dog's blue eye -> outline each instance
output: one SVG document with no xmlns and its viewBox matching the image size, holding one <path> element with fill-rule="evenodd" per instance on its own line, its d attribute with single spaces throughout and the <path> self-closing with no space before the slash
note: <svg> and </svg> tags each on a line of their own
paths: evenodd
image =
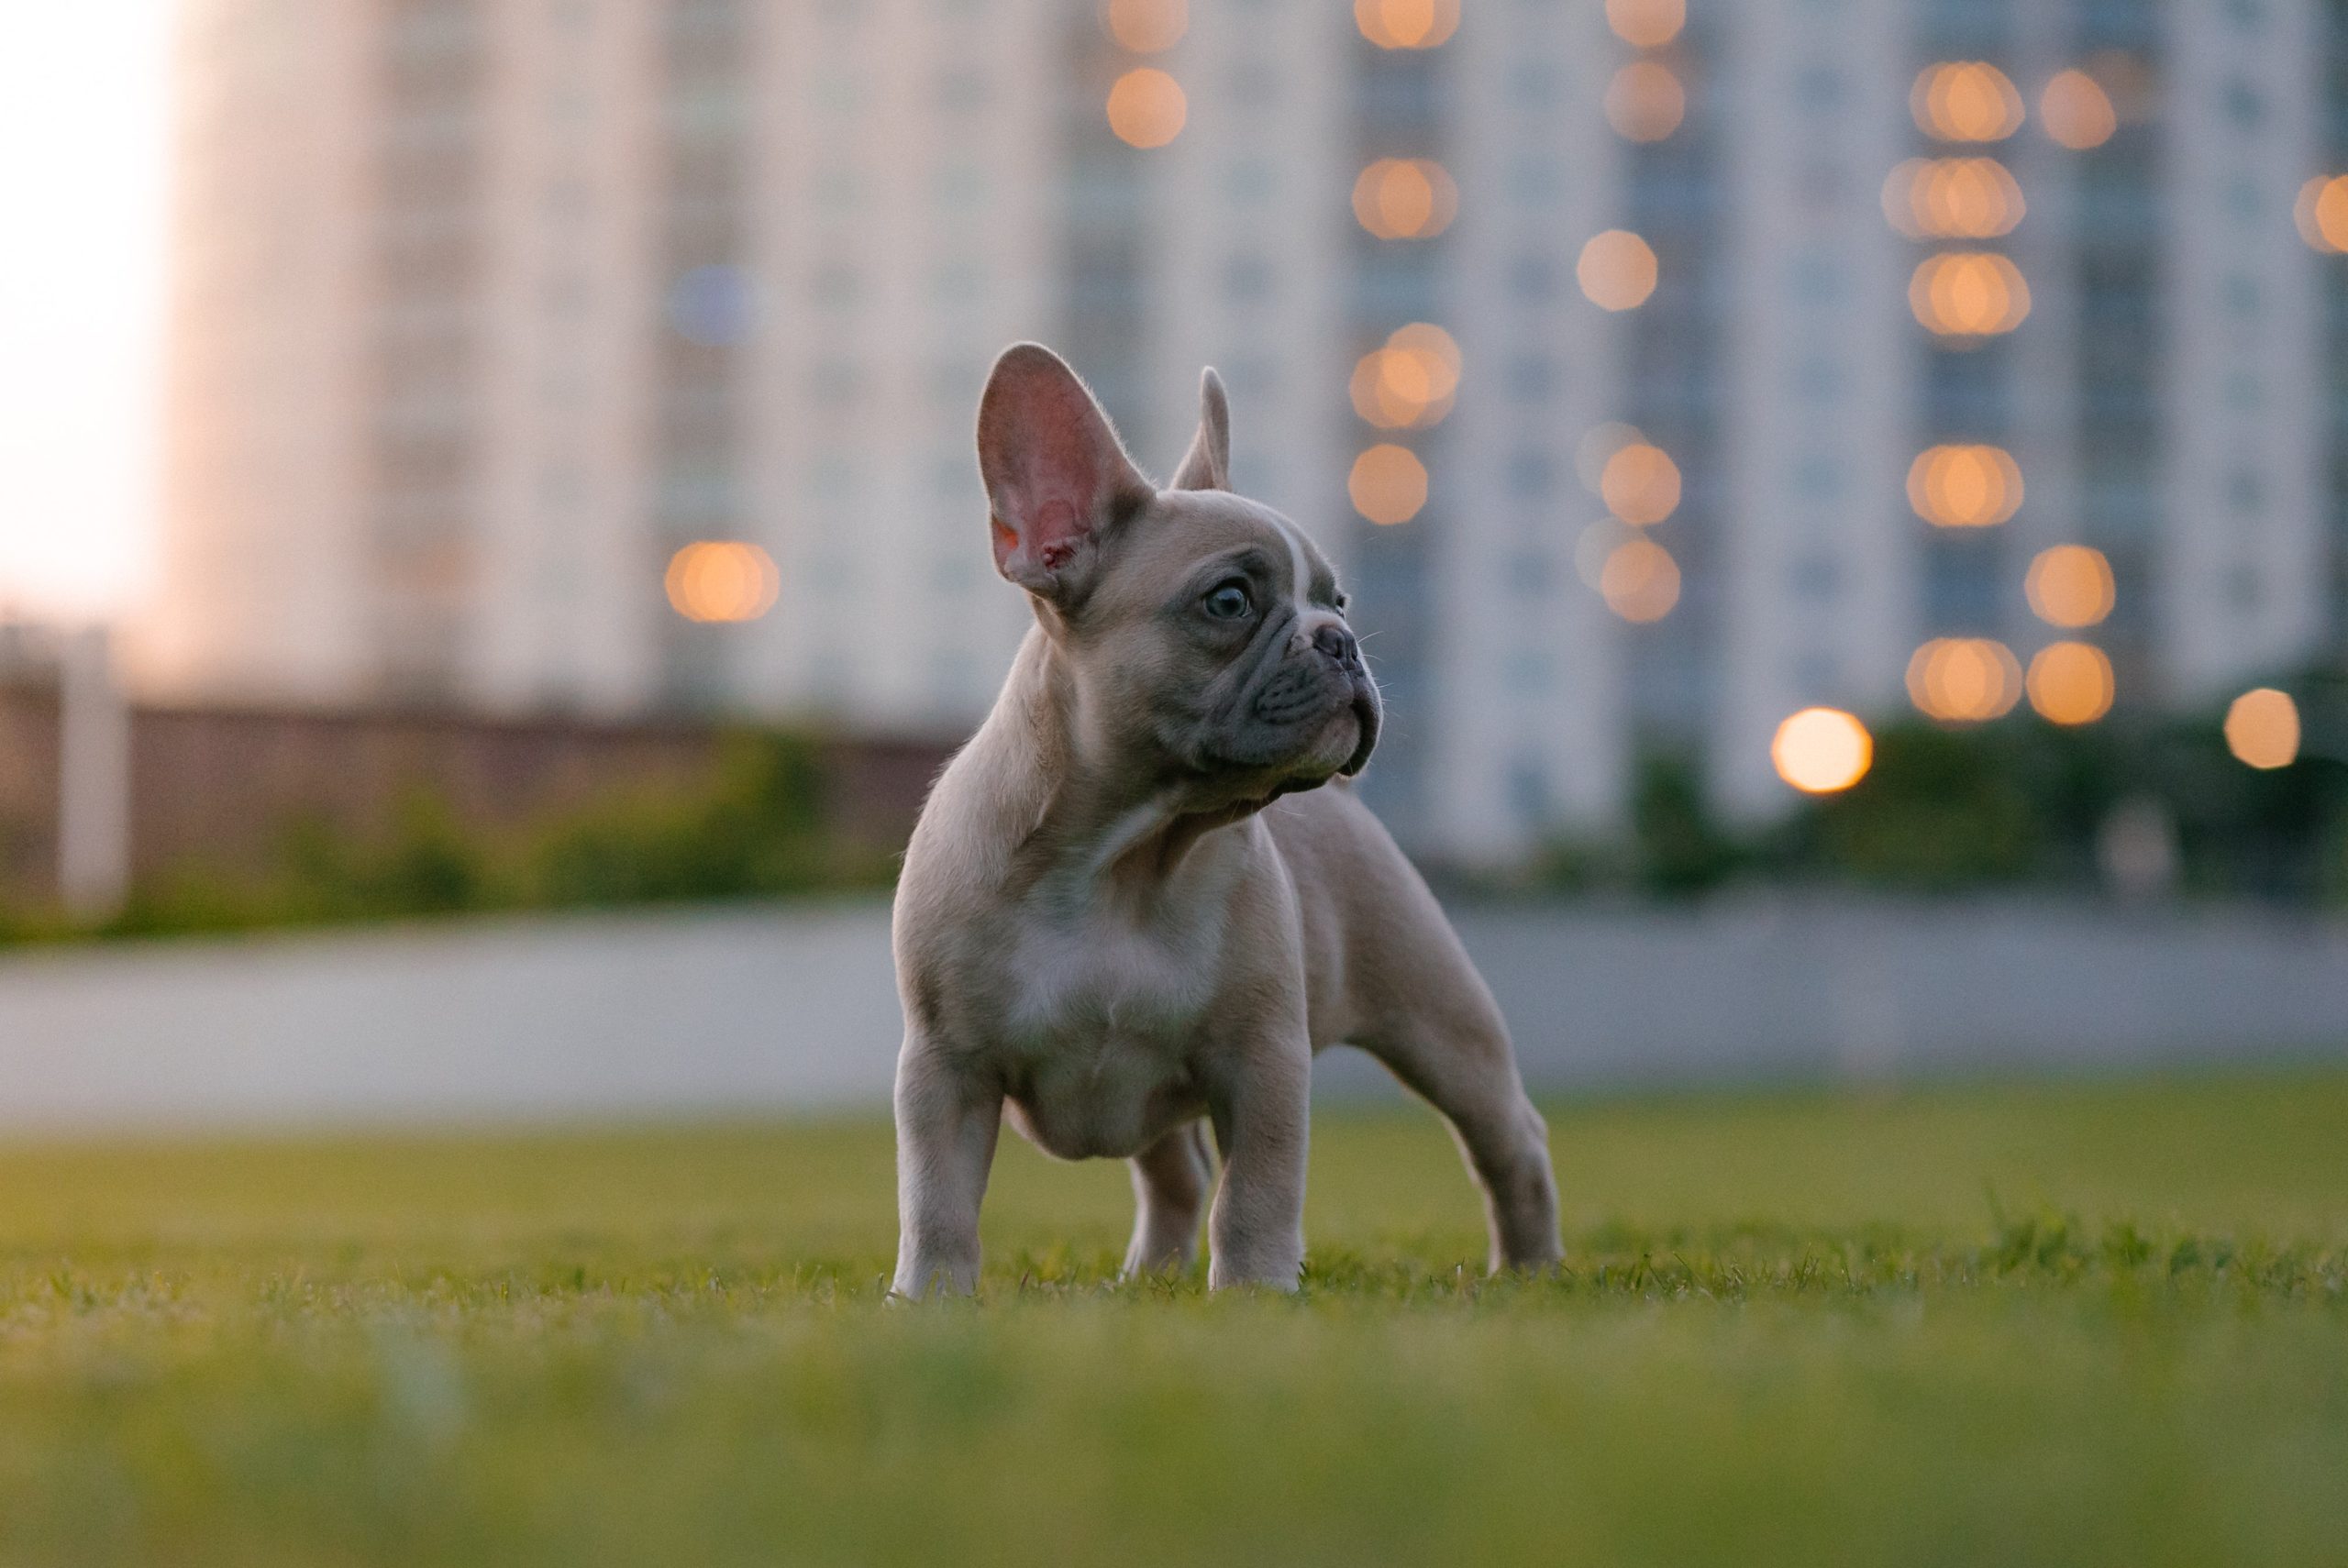
<svg viewBox="0 0 2348 1568">
<path fill-rule="evenodd" d="M 1225 583 L 1212 591 L 1204 600 L 1204 609 L 1211 618 L 1235 620 L 1246 616 L 1253 606 L 1246 587 L 1236 583 Z"/>
</svg>

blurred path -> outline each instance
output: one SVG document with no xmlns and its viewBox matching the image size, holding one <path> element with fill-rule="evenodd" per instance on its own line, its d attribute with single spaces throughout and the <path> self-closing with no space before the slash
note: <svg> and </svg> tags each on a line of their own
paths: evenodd
<svg viewBox="0 0 2348 1568">
<path fill-rule="evenodd" d="M 883 1104 L 899 1032 L 883 907 L 849 905 L 481 922 L 409 929 L 28 952 L 0 957 L 0 1128 L 618 1117 Z M 1460 911 L 1460 928 L 1514 1024 L 1529 1077 L 1546 1088 L 2196 1063 L 2348 1055 L 2348 927 L 2237 910 L 2128 915 L 2103 909 L 2005 902 L 1924 906 L 1751 900 L 1693 911 L 1479 905 Z M 1368 1060 L 1339 1052 L 1323 1064 L 1324 1087 L 1345 1093 L 1382 1084 Z"/>
</svg>

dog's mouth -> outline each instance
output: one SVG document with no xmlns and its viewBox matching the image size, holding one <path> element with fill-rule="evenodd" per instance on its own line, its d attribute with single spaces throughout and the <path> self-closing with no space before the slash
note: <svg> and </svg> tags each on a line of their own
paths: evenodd
<svg viewBox="0 0 2348 1568">
<path fill-rule="evenodd" d="M 1357 740 L 1352 754 L 1338 768 L 1338 774 L 1347 778 L 1357 776 L 1367 765 L 1376 745 L 1381 723 L 1381 708 L 1373 690 L 1365 679 L 1358 683 L 1349 710 L 1357 728 Z"/>
</svg>

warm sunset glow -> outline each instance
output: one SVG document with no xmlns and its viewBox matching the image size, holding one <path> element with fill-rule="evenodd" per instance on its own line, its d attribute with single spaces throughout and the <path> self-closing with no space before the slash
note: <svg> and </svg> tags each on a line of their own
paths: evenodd
<svg viewBox="0 0 2348 1568">
<path fill-rule="evenodd" d="M 1449 411 L 1459 382 L 1461 360 L 1458 346 L 1447 332 L 1430 324 L 1412 324 L 1391 334 L 1383 347 L 1358 360 L 1350 388 L 1353 405 L 1363 419 L 1379 427 L 1390 429 L 1430 426 L 1440 422 Z"/>
<path fill-rule="evenodd" d="M 1634 142 L 1652 143 L 1667 139 L 1683 122 L 1687 105 L 1686 94 L 1678 77 L 1664 64 L 1642 60 L 1624 64 L 1615 74 L 1605 94 L 1603 107 L 1609 125 L 1623 137 Z"/>
<path fill-rule="evenodd" d="M 2012 710 L 2023 692 L 2023 675 L 2018 660 L 2006 645 L 1986 638 L 1944 638 L 1926 642 L 1911 657 L 1906 674 L 1907 689 L 1916 707 L 1930 717 L 1948 723 L 1978 723 L 1995 719 Z"/>
<path fill-rule="evenodd" d="M 1363 37 L 1381 48 L 1391 50 L 1421 50 L 1437 48 L 1451 37 L 1459 21 L 1459 0 L 1356 0 L 1355 14 L 1357 24 Z"/>
<path fill-rule="evenodd" d="M 2246 692 L 2233 700 L 2224 722 L 2223 731 L 2231 754 L 2250 767 L 2269 771 L 2289 766 L 2298 756 L 2301 742 L 2301 723 L 2295 701 L 2285 691 L 2263 687 Z"/>
<path fill-rule="evenodd" d="M 1369 164 L 1357 179 L 1353 194 L 1354 212 L 1364 229 L 1381 239 L 1424 239 L 1442 233 L 1456 213 L 1456 189 L 1447 171 L 1433 160 L 1384 159 Z"/>
<path fill-rule="evenodd" d="M 1577 278 L 1586 296 L 1602 308 L 1613 312 L 1628 311 L 1645 303 L 1656 288 L 1659 271 L 1656 254 L 1644 238 L 1633 232 L 1618 229 L 1603 231 L 1587 242 L 1578 259 Z"/>
<path fill-rule="evenodd" d="M 1911 238 L 1989 238 L 2010 234 L 2025 215 L 2026 206 L 2020 186 L 2003 164 L 1987 156 L 1907 160 L 1896 167 L 1885 183 L 1882 199 L 1887 218 L 1896 230 Z"/>
<path fill-rule="evenodd" d="M 2025 594 L 2035 614 L 2048 624 L 2071 630 L 2094 625 L 2107 618 L 2114 607 L 2116 591 L 2113 571 L 2102 552 L 2084 546 L 2064 545 L 2043 551 L 2032 561 L 2025 580 Z"/>
<path fill-rule="evenodd" d="M 1666 548 L 1643 536 L 1619 544 L 1608 555 L 1600 571 L 1600 592 L 1610 609 L 1628 622 L 1645 624 L 1660 620 L 1675 607 L 1680 596 L 1681 576 L 1677 563 Z"/>
<path fill-rule="evenodd" d="M 1136 148 L 1152 149 L 1166 145 L 1179 136 L 1187 121 L 1187 98 L 1174 77 L 1156 68 L 1140 68 L 1126 72 L 1112 85 L 1105 109 L 1111 128 L 1119 138 Z"/>
<path fill-rule="evenodd" d="M 2086 150 L 2107 142 L 2118 128 L 2118 114 L 2111 99 L 2096 79 L 2082 70 L 2071 69 L 2058 72 L 2050 82 L 2041 99 L 2041 122 L 2047 135 L 2060 145 L 2075 150 Z"/>
<path fill-rule="evenodd" d="M 665 585 L 671 608 L 690 621 L 706 624 L 741 623 L 758 619 L 772 607 L 780 592 L 780 574 L 772 558 L 760 547 L 737 541 L 705 541 L 691 544 L 675 552 L 667 569 Z"/>
<path fill-rule="evenodd" d="M 1104 22 L 1112 36 L 1125 49 L 1139 53 L 1153 53 L 1169 49 L 1185 36 L 1189 25 L 1188 0 L 1108 0 L 1104 12 Z"/>
<path fill-rule="evenodd" d="M 1408 447 L 1383 442 L 1364 451 L 1355 461 L 1348 477 L 1348 494 L 1359 514 L 1374 524 L 1390 525 L 1410 522 L 1423 508 L 1428 495 L 1429 476 L 1423 463 Z"/>
<path fill-rule="evenodd" d="M 1606 0 L 1605 10 L 1609 25 L 1620 39 L 1636 48 L 1656 49 L 1670 43 L 1681 31 L 1685 23 L 1685 0 Z"/>
<path fill-rule="evenodd" d="M 2003 524 L 2014 515 L 2025 497 L 2022 476 L 2014 458 L 1999 447 L 1983 445 L 1944 445 L 1928 448 L 1912 462 L 1907 482 L 1908 496 L 1917 516 L 1943 527 L 1985 527 Z"/>
<path fill-rule="evenodd" d="M 2312 178 L 2303 185 L 2295 203 L 2294 217 L 2302 237 L 2312 248 L 2330 253 L 2348 253 L 2348 175 Z"/>
<path fill-rule="evenodd" d="M 2054 642 L 2040 651 L 2030 664 L 2027 682 L 2032 706 L 2043 716 L 2057 724 L 2077 725 L 2095 722 L 2110 711 L 2114 696 L 2113 673 L 2108 657 L 2093 646 L 2077 642 Z"/>
<path fill-rule="evenodd" d="M 175 7 L 162 0 L 75 0 L 10 6 L 0 61 L 0 193 L 5 193 L 9 237 L 0 248 L 0 612 L 75 619 L 114 616 L 135 608 L 152 585 L 160 441 L 156 369 L 162 354 L 170 33 Z"/>
<path fill-rule="evenodd" d="M 2023 124 L 2024 105 L 2020 92 L 2006 73 L 1983 61 L 1947 62 L 1928 67 L 1918 76 L 1911 95 L 1911 113 L 1919 128 L 1939 139 L 1954 141 L 1996 141 L 2009 137 Z"/>
<path fill-rule="evenodd" d="M 1678 467 L 1660 447 L 1643 442 L 1633 442 L 1619 447 L 1605 464 L 1600 480 L 1600 494 L 1614 515 L 1629 525 L 1650 525 L 1664 521 L 1678 507 L 1683 483 Z"/>
<path fill-rule="evenodd" d="M 1931 332 L 1946 337 L 1983 337 L 2009 333 L 2022 323 L 2031 309 L 2031 294 L 2020 271 L 2007 257 L 1991 252 L 1953 251 L 1935 255 L 1920 263 L 1911 279 L 1910 300 L 1915 318 Z"/>
<path fill-rule="evenodd" d="M 1772 762 L 1779 777 L 1793 787 L 1810 794 L 1832 793 L 1848 789 L 1863 778 L 1872 765 L 1873 744 L 1868 729 L 1854 715 L 1836 708 L 1814 707 L 1800 711 L 1783 722 L 1775 734 L 1771 748 Z"/>
</svg>

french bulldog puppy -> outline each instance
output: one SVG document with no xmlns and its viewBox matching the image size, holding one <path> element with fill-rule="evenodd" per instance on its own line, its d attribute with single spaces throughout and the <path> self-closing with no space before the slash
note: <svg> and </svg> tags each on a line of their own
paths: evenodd
<svg viewBox="0 0 2348 1568">
<path fill-rule="evenodd" d="M 978 446 L 998 570 L 1029 595 L 1036 616 L 991 714 L 938 779 L 909 844 L 894 908 L 894 953 L 907 1028 L 895 1083 L 901 1234 L 895 1293 L 971 1292 L 980 1273 L 980 1212 L 1002 1121 L 1054 1156 L 1129 1158 L 1139 1210 L 1126 1272 L 1189 1267 L 1212 1188 L 1210 1285 L 1297 1288 L 1302 1264 L 1309 1082 L 1313 1054 L 1337 1042 L 1366 1049 L 1447 1118 L 1487 1200 L 1492 1267 L 1539 1268 L 1561 1253 L 1546 1128 L 1524 1093 L 1504 1021 L 1434 897 L 1349 785 L 1375 746 L 1381 710 L 1331 566 L 1300 527 L 1228 489 L 1228 410 L 1220 380 L 1205 372 L 1202 428 L 1167 491 L 1138 472 L 1089 390 L 1049 349 L 1020 343 L 995 364 L 978 412 Z M 1218 1187 L 1204 1130 L 1210 1124 L 1223 1162 Z"/>
</svg>

